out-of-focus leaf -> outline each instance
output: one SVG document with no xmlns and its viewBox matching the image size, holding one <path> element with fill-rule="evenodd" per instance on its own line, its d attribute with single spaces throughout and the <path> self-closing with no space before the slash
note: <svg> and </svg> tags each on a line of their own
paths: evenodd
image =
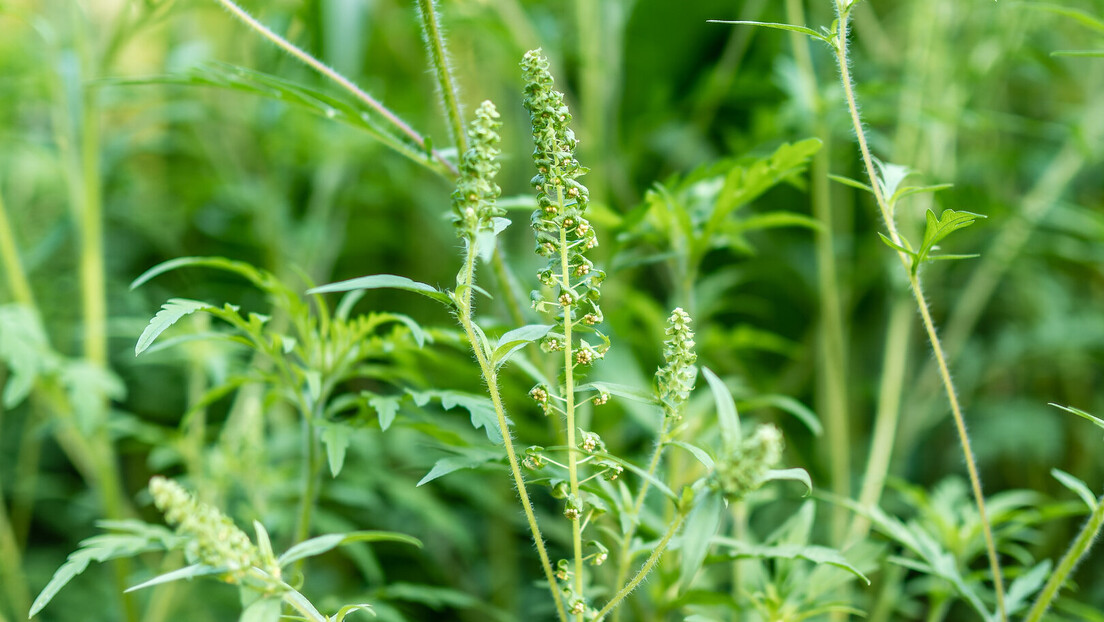
<svg viewBox="0 0 1104 622">
<path fill-rule="evenodd" d="M 727 386 L 714 372 L 703 366 L 702 371 L 709 384 L 712 391 L 717 411 L 717 416 L 721 431 L 723 445 L 726 451 L 734 449 L 739 446 L 741 435 L 740 424 L 735 402 Z"/>
<path fill-rule="evenodd" d="M 312 294 L 374 289 L 397 289 L 421 294 L 451 307 L 452 302 L 448 295 L 425 283 L 417 282 L 405 277 L 387 274 L 378 274 L 351 279 L 320 286 L 308 290 L 306 294 Z"/>
<path fill-rule="evenodd" d="M 1098 502 L 1091 490 L 1083 481 L 1066 472 L 1056 468 L 1052 468 L 1051 471 L 1052 476 L 1069 489 L 1079 496 L 1087 505 L 1090 512 L 1095 510 Z"/>
<path fill-rule="evenodd" d="M 467 410 L 470 414 L 472 424 L 476 429 L 483 428 L 489 440 L 497 445 L 502 443 L 503 439 L 498 426 L 498 419 L 491 400 L 486 397 L 473 395 L 455 391 L 408 391 L 418 406 L 424 406 L 432 399 L 439 399 L 443 408 L 447 411 L 459 406 Z M 507 417 L 506 424 L 511 425 L 510 421 Z"/>
<path fill-rule="evenodd" d="M 453 447 L 450 451 L 459 451 L 461 455 L 449 456 L 438 460 L 431 469 L 416 485 L 420 486 L 455 471 L 475 468 L 502 458 L 501 452 L 472 447 L 458 448 Z"/>
<path fill-rule="evenodd" d="M 683 530 L 681 549 L 681 561 L 679 577 L 680 591 L 685 592 L 691 584 L 694 577 L 703 564 L 710 545 L 723 519 L 725 504 L 721 491 L 706 488 L 700 495 L 686 520 Z"/>
<path fill-rule="evenodd" d="M 718 537 L 713 540 L 719 547 L 728 549 L 727 555 L 731 559 L 755 558 L 760 559 L 802 559 L 817 564 L 826 564 L 838 567 L 854 575 L 869 585 L 870 581 L 862 572 L 848 561 L 844 555 L 837 550 L 826 547 L 814 545 L 790 545 L 760 546 L 725 537 Z"/>
<path fill-rule="evenodd" d="M 396 542 L 410 544 L 419 548 L 423 546 L 422 542 L 418 539 L 402 533 L 382 531 L 355 531 L 357 532 L 326 534 L 309 539 L 293 546 L 281 555 L 277 560 L 278 565 L 282 568 L 302 559 L 319 555 L 344 545 L 357 542 Z"/>
<path fill-rule="evenodd" d="M 501 336 L 496 344 L 490 361 L 494 367 L 498 368 L 505 364 L 513 354 L 525 346 L 544 337 L 553 327 L 552 325 L 531 324 L 509 331 Z"/>
</svg>

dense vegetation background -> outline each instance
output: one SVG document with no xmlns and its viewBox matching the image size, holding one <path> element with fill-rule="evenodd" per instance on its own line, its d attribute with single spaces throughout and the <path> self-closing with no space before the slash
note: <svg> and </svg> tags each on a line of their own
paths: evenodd
<svg viewBox="0 0 1104 622">
<path fill-rule="evenodd" d="M 166 298 L 185 297 L 272 314 L 267 298 L 232 275 L 199 269 L 173 272 L 131 292 L 129 282 L 156 263 L 181 256 L 225 256 L 267 269 L 295 289 L 376 272 L 447 286 L 457 272 L 459 245 L 447 217 L 452 184 L 350 125 L 282 98 L 233 87 L 236 65 L 334 94 L 332 85 L 234 20 L 214 3 L 197 0 L 8 0 L 0 3 L 0 246 L 5 268 L 0 283 L 0 620 L 24 620 L 31 600 L 102 517 L 160 520 L 144 489 L 152 474 L 172 474 L 246 525 L 258 517 L 278 541 L 289 543 L 299 487 L 299 423 L 273 395 L 251 384 L 195 408 L 200 396 L 251 364 L 240 348 L 199 340 L 134 357 L 134 341 Z M 527 294 L 539 265 L 527 226 L 531 145 L 517 64 L 525 50 L 542 47 L 571 105 L 602 244 L 594 260 L 610 273 L 604 296 L 613 349 L 593 375 L 647 388 L 660 359 L 664 317 L 678 304 L 694 315 L 700 361 L 729 380 L 743 414 L 779 424 L 787 439 L 787 465 L 807 468 L 817 489 L 858 499 L 872 443 L 892 451 L 883 509 L 902 517 L 970 516 L 962 454 L 900 266 L 875 233 L 882 229 L 869 195 L 826 177 L 864 178 L 831 55 L 790 33 L 709 23 L 709 19 L 830 24 L 830 1 L 455 0 L 439 6 L 465 111 L 490 98 L 503 115 L 502 195 L 517 198 L 502 252 L 513 278 Z M 1099 492 L 1104 476 L 1099 430 L 1048 402 L 1104 414 L 1104 59 L 1052 55 L 1052 51 L 1101 48 L 1104 4 L 1097 0 L 1060 3 L 868 0 L 855 11 L 852 66 L 873 150 L 884 161 L 909 166 L 923 183 L 954 187 L 908 199 L 897 212 L 903 232 L 918 236 L 926 208 L 965 210 L 989 217 L 947 241 L 948 251 L 982 256 L 924 267 L 927 293 L 947 347 L 987 492 L 1031 490 L 1010 503 L 1029 530 L 1004 552 L 1013 566 L 1060 556 L 1086 509 L 1050 472 L 1061 468 Z M 519 619 L 545 598 L 504 469 L 465 471 L 414 487 L 439 457 L 442 434 L 480 437 L 459 414 L 407 401 L 387 432 L 362 405 L 341 476 L 323 479 L 317 514 L 318 532 L 386 528 L 422 538 L 424 550 L 385 544 L 312 560 L 304 590 L 325 603 L 374 602 L 382 619 Z M 449 140 L 412 0 L 279 0 L 244 3 L 260 20 L 358 83 L 447 152 Z M 723 241 L 705 256 L 694 283 L 680 282 L 663 224 L 641 217 L 659 181 L 672 191 L 698 168 L 767 155 L 780 145 L 814 136 L 824 145 L 809 167 L 737 211 Z M 381 353 L 378 370 L 347 387 L 351 393 L 388 387 L 482 389 L 478 373 L 448 316 L 411 295 L 372 293 L 356 309 L 405 312 L 427 328 L 434 343 Z M 883 560 L 891 544 L 871 533 L 861 566 L 874 582 L 839 597 L 886 620 L 925 616 L 943 587 Z M 124 620 L 120 588 L 181 561 L 152 555 L 124 566 L 95 565 L 61 591 L 39 620 Z M 145 592 L 130 604 L 144 619 L 223 620 L 237 614 L 236 593 L 212 582 L 190 582 L 149 611 Z M 644 414 L 616 400 L 593 417 L 607 444 L 628 455 L 644 454 L 651 442 Z M 1104 620 L 1104 556 L 1098 552 L 1079 568 L 1064 617 Z M 532 383 L 519 373 L 507 377 L 517 437 L 538 436 L 546 425 L 525 395 Z M 819 497 L 816 542 L 847 550 L 844 534 L 854 515 Z M 828 419 L 830 411 L 846 414 L 846 427 L 815 436 L 790 399 Z M 788 487 L 757 520 L 775 525 L 802 503 Z M 686 609 L 628 611 L 629 619 L 682 619 L 693 607 Z M 219 322 L 200 316 L 181 322 L 174 335 L 211 331 Z M 879 408 L 898 423 L 886 438 L 872 437 Z M 948 549 L 978 540 L 947 522 Z M 969 569 L 984 571 L 979 549 L 961 552 Z M 971 619 L 969 609 L 954 608 L 947 619 Z M 487 312 L 510 318 L 498 299 Z M 811 197 L 830 204 L 830 223 Z"/>
</svg>

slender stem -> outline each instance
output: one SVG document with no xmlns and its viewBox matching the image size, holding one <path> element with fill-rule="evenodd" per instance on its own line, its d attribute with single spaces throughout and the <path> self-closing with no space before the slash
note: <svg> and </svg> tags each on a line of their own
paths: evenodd
<svg viewBox="0 0 1104 622">
<path fill-rule="evenodd" d="M 447 50 L 444 37 L 438 22 L 439 17 L 436 8 L 436 0 L 418 0 L 418 7 L 423 29 L 423 34 L 438 83 L 438 89 L 442 105 L 448 118 L 450 132 L 458 154 L 464 153 L 467 148 L 466 134 L 462 125 L 464 125 L 457 94 L 457 87 L 450 70 Z"/>
<path fill-rule="evenodd" d="M 425 138 L 369 94 L 332 68 L 282 37 L 254 18 L 232 0 L 215 0 L 238 19 L 291 55 L 349 92 L 418 145 L 425 147 Z M 454 175 L 458 174 L 456 167 L 434 149 L 433 156 Z"/>
<path fill-rule="evenodd" d="M 567 615 L 563 600 L 535 514 L 533 506 L 527 491 L 507 421 L 494 368 L 490 363 L 481 341 L 476 333 L 472 318 L 472 296 L 475 260 L 477 256 L 475 240 L 469 242 L 461 276 L 458 280 L 457 315 L 477 360 L 495 411 L 500 433 L 502 437 L 515 486 L 523 507 L 545 576 L 554 599 L 558 618 L 562 622 L 567 622 Z"/>
<path fill-rule="evenodd" d="M 999 620 L 1007 620 L 1002 574 L 987 513 L 981 484 L 965 423 L 939 338 L 921 287 L 918 274 L 911 271 L 911 259 L 904 253 L 897 250 L 898 258 L 909 275 L 909 282 L 936 360 L 938 368 L 955 422 L 985 538 L 988 558 L 995 588 Z M 857 106 L 847 58 L 848 21 L 851 7 L 841 4 L 842 0 L 835 0 L 839 14 L 835 50 L 845 95 L 859 146 L 874 195 L 890 238 L 896 245 L 901 243 L 893 215 L 880 186 Z"/>
<path fill-rule="evenodd" d="M 572 330 L 573 320 L 570 306 L 565 306 L 563 323 L 564 333 L 565 416 L 567 445 L 571 450 L 568 455 L 569 488 L 573 499 L 579 499 L 578 459 L 575 450 L 576 446 L 574 378 L 573 372 L 574 364 L 574 354 Z M 582 542 L 582 529 L 580 521 L 577 516 L 572 522 L 572 535 L 574 558 L 574 581 L 576 594 L 582 597 L 584 581 L 583 573 L 584 569 Z M 570 281 L 570 267 L 568 253 L 567 229 L 561 226 L 559 243 L 563 292 L 568 293 L 572 292 Z M 564 210 L 563 203 L 562 190 L 557 190 L 561 214 Z M 583 622 L 583 612 L 576 615 L 577 622 Z"/>
<path fill-rule="evenodd" d="M 619 551 L 619 557 L 618 568 L 614 585 L 619 586 L 623 585 L 627 578 L 631 559 L 631 544 L 640 522 L 640 515 L 647 492 L 650 486 L 650 478 L 644 478 L 641 483 L 641 487 L 634 502 L 631 515 L 634 519 L 622 539 Z M 647 471 L 649 476 L 654 476 L 659 464 L 663 448 L 667 439 L 668 421 L 665 416 L 660 435 L 652 454 Z M 612 620 L 616 622 L 620 619 L 621 609 L 615 611 Z"/>
<path fill-rule="evenodd" d="M 302 471 L 303 480 L 300 503 L 293 544 L 301 543 L 310 537 L 312 517 L 317 491 L 318 449 L 316 439 L 316 429 L 311 418 L 304 414 L 302 418 L 304 445 L 305 443 Z M 301 564 L 297 564 L 296 569 L 301 568 Z"/>
<path fill-rule="evenodd" d="M 1104 525 L 1104 495 L 1098 499 L 1091 516 L 1065 554 L 1045 585 L 1039 596 L 1025 617 L 1025 622 L 1038 622 L 1047 610 L 1074 568 L 1090 549 L 1095 538 Z"/>
<path fill-rule="evenodd" d="M 686 513 L 680 511 L 663 537 L 653 550 L 649 557 L 637 573 L 598 613 L 593 622 L 599 622 L 639 585 L 656 564 L 672 538 L 681 526 L 686 517 Z"/>
</svg>

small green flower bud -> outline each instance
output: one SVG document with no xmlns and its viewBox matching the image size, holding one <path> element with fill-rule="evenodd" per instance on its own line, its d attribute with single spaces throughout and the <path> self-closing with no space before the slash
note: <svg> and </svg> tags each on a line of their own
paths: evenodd
<svg viewBox="0 0 1104 622">
<path fill-rule="evenodd" d="M 713 473 L 713 484 L 722 491 L 728 501 L 738 500 L 762 486 L 766 475 L 781 459 L 783 447 L 783 437 L 778 428 L 771 424 L 758 425 L 752 437 L 743 440 L 736 450 L 718 460 Z"/>
</svg>

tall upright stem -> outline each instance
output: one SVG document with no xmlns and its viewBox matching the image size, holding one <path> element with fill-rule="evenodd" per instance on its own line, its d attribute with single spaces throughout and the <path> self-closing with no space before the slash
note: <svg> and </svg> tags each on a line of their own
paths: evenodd
<svg viewBox="0 0 1104 622">
<path fill-rule="evenodd" d="M 939 338 L 926 301 L 917 272 L 912 270 L 911 258 L 902 251 L 897 251 L 898 258 L 909 275 L 909 283 L 930 342 L 953 416 L 962 448 L 986 543 L 987 554 L 995 588 L 999 620 L 1007 620 L 1002 574 L 987 513 L 980 479 L 965 423 Z M 834 45 L 845 96 L 857 139 L 871 187 L 890 238 L 896 245 L 901 245 L 901 240 L 889 205 L 881 188 L 859 114 L 847 57 L 848 22 L 854 1 L 835 0 L 839 19 Z"/>
<path fill-rule="evenodd" d="M 496 371 L 488 359 L 481 340 L 476 333 L 472 318 L 472 297 L 475 261 L 477 256 L 475 240 L 468 244 L 464 265 L 458 280 L 457 315 L 477 360 L 496 414 L 496 418 L 506 451 L 512 477 L 528 523 L 548 585 L 555 602 L 558 619 L 562 622 L 567 622 L 567 615 L 563 600 L 535 514 L 525 483 L 507 422 L 498 384 Z"/>
<path fill-rule="evenodd" d="M 568 455 L 569 489 L 573 499 L 579 499 L 578 459 L 575 450 L 577 446 L 575 430 L 575 404 L 573 371 L 574 363 L 574 354 L 572 330 L 573 322 L 570 307 L 565 306 L 563 324 L 564 332 L 565 418 Z M 576 516 L 572 521 L 572 534 L 574 561 L 574 584 L 576 593 L 582 597 L 584 582 L 583 573 L 584 567 L 583 560 L 581 516 Z M 567 228 L 560 227 L 560 257 L 564 292 L 571 292 L 570 277 L 570 268 L 567 244 Z M 561 211 L 563 208 L 563 198 L 561 190 L 558 197 Z M 576 615 L 577 622 L 583 622 L 583 612 Z"/>
<path fill-rule="evenodd" d="M 1077 564 L 1088 552 L 1095 538 L 1104 525 L 1104 495 L 1097 500 L 1096 505 L 1088 521 L 1063 557 L 1045 585 L 1039 596 L 1025 617 L 1025 622 L 1038 622 L 1042 617 Z"/>
</svg>

